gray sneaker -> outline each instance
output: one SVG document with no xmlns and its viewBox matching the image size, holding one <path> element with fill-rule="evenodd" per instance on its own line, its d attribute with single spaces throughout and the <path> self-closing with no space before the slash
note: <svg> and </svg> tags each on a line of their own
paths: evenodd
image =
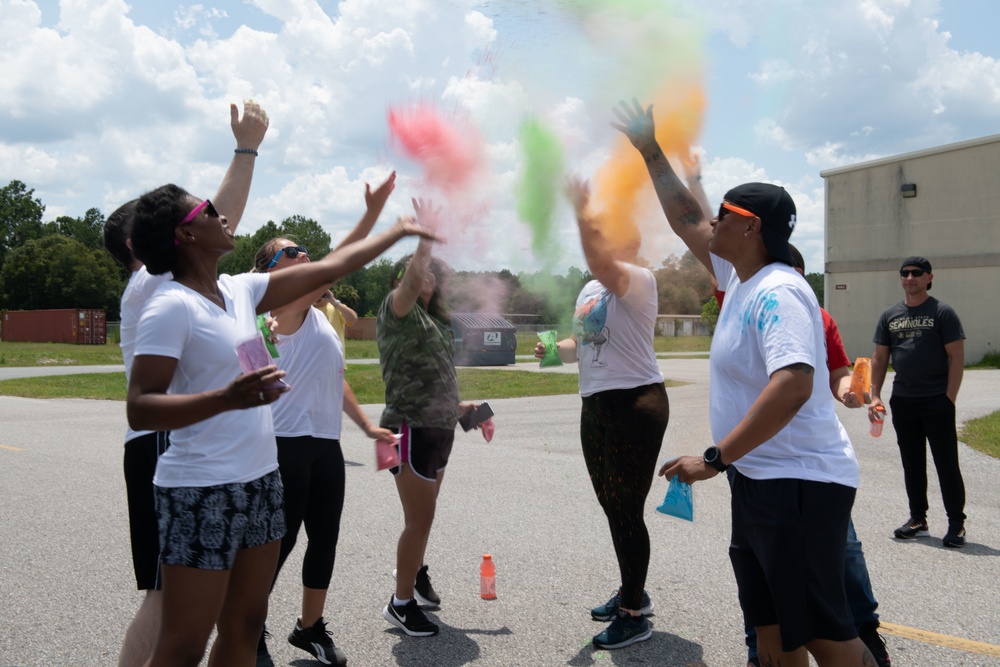
<svg viewBox="0 0 1000 667">
<path fill-rule="evenodd" d="M 592 619 L 597 621 L 606 622 L 611 621 L 618 615 L 621 605 L 620 589 L 615 591 L 610 599 L 604 604 L 594 608 L 591 611 Z M 648 616 L 652 614 L 654 609 L 654 605 L 645 589 L 643 592 L 641 613 Z"/>
<path fill-rule="evenodd" d="M 899 539 L 914 539 L 920 537 L 925 537 L 929 536 L 928 524 L 925 519 L 921 519 L 911 518 L 910 520 L 898 528 L 894 532 L 894 536 Z"/>
<path fill-rule="evenodd" d="M 290 644 L 311 654 L 322 664 L 343 666 L 347 664 L 347 659 L 343 651 L 334 644 L 331 637 L 331 632 L 326 629 L 326 624 L 322 616 L 312 627 L 304 628 L 301 623 L 301 619 L 297 620 L 295 627 L 288 637 Z"/>
<path fill-rule="evenodd" d="M 961 548 L 965 546 L 966 540 L 966 532 L 964 526 L 949 525 L 949 528 L 943 540 L 943 544 L 945 547 L 956 548 Z"/>
<path fill-rule="evenodd" d="M 626 647 L 635 643 L 647 640 L 652 636 L 652 628 L 645 616 L 638 616 L 634 617 L 624 612 L 619 612 L 611 623 L 609 627 L 593 638 L 594 648 L 611 650 Z"/>
</svg>

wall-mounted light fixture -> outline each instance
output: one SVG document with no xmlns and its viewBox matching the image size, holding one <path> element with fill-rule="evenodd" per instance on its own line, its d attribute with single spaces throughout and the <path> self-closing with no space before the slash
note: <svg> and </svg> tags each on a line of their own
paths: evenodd
<svg viewBox="0 0 1000 667">
<path fill-rule="evenodd" d="M 909 198 L 916 197 L 917 193 L 917 188 L 916 184 L 910 183 L 905 183 L 901 185 L 901 195 L 905 198 Z"/>
</svg>

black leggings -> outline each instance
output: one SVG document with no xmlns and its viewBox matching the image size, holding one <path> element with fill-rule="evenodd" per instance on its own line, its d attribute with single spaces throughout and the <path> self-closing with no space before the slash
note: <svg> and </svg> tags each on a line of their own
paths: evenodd
<svg viewBox="0 0 1000 667">
<path fill-rule="evenodd" d="M 595 492 L 608 520 L 621 574 L 621 603 L 624 608 L 636 610 L 641 608 L 650 555 L 650 542 L 643 515 L 645 502 L 654 477 L 659 453 L 669 416 L 669 403 L 663 382 L 630 389 L 604 391 L 582 398 L 581 435 L 583 454 Z"/>
<path fill-rule="evenodd" d="M 279 469 L 284 487 L 284 501 L 286 524 L 286 533 L 281 543 L 275 581 L 285 561 L 295 546 L 300 526 L 304 523 L 308 540 L 303 560 L 302 581 L 304 587 L 316 589 L 328 589 L 332 577 L 345 494 L 345 466 L 340 441 L 309 436 L 294 437 L 277 437 L 277 445 Z"/>
</svg>

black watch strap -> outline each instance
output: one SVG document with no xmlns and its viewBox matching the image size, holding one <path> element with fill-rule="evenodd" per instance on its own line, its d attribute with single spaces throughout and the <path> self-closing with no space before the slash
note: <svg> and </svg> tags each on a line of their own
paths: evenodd
<svg viewBox="0 0 1000 667">
<path fill-rule="evenodd" d="M 730 467 L 722 462 L 720 450 L 715 445 L 705 450 L 704 456 L 703 456 L 705 463 L 709 465 L 720 472 L 724 472 Z"/>
</svg>

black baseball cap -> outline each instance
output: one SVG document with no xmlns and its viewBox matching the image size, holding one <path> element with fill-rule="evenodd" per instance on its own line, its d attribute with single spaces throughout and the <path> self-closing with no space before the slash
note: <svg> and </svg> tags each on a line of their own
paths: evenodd
<svg viewBox="0 0 1000 667">
<path fill-rule="evenodd" d="M 788 241 L 796 224 L 796 207 L 792 198 L 783 187 L 766 183 L 754 182 L 741 185 L 729 190 L 724 197 L 723 206 L 740 213 L 739 208 L 749 212 L 762 221 L 762 235 L 766 248 L 773 258 L 794 267 L 794 263 Z M 736 209 L 726 206 L 732 204 Z"/>
<path fill-rule="evenodd" d="M 926 258 L 919 256 L 912 256 L 905 259 L 900 266 L 900 270 L 908 266 L 915 266 L 929 273 L 932 273 L 932 267 L 930 262 Z"/>
</svg>

